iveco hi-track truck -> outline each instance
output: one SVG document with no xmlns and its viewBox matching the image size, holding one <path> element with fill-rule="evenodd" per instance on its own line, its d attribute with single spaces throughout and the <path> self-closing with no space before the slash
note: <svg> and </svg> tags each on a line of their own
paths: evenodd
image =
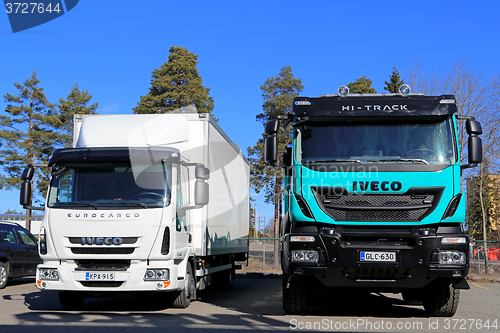
<svg viewBox="0 0 500 333">
<path fill-rule="evenodd" d="M 133 292 L 152 293 L 160 296 L 151 298 L 169 306 L 185 308 L 196 298 L 196 292 L 213 283 L 224 289 L 231 288 L 235 272 L 235 261 L 245 260 L 248 252 L 249 204 L 249 164 L 239 149 L 208 114 L 188 114 L 134 115 L 76 115 L 74 119 L 74 148 L 54 150 L 48 163 L 52 172 L 40 234 L 39 250 L 43 263 L 38 266 L 36 280 L 39 289 L 58 291 L 61 304 L 68 309 L 81 306 L 86 297 L 116 296 L 129 295 Z M 33 166 L 28 166 L 22 176 L 21 204 L 28 208 L 33 170 Z"/>
<path fill-rule="evenodd" d="M 477 166 L 482 160 L 481 125 L 474 118 L 458 116 L 455 97 L 451 95 L 431 96 L 409 93 L 406 85 L 399 94 L 348 94 L 347 86 L 342 86 L 338 95 L 323 95 L 316 98 L 295 97 L 291 114 L 267 122 L 265 160 L 272 165 L 284 168 L 285 178 L 284 216 L 280 225 L 282 247 L 283 293 L 283 306 L 286 313 L 306 313 L 315 294 L 328 290 L 402 293 L 403 299 L 414 304 L 422 304 L 430 316 L 453 316 L 457 308 L 460 289 L 469 289 L 465 279 L 469 269 L 469 237 L 464 234 L 461 227 L 465 218 L 465 201 L 461 186 L 461 169 Z M 468 165 L 461 165 L 457 128 L 460 119 L 464 119 L 468 137 Z M 293 127 L 293 135 L 282 159 L 278 160 L 277 135 L 280 125 Z"/>
</svg>

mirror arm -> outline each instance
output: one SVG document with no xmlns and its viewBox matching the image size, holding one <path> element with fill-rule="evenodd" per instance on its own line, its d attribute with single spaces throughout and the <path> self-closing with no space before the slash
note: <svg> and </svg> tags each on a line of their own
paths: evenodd
<svg viewBox="0 0 500 333">
<path fill-rule="evenodd" d="M 44 211 L 46 209 L 43 207 L 39 207 L 27 206 L 23 206 L 23 209 L 27 209 L 34 210 Z"/>
</svg>

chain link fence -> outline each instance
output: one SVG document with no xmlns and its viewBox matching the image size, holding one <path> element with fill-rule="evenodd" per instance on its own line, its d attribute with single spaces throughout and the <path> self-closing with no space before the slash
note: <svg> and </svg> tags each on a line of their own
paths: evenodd
<svg viewBox="0 0 500 333">
<path fill-rule="evenodd" d="M 281 274 L 280 254 L 281 250 L 281 244 L 279 238 L 249 238 L 249 250 L 248 261 L 238 263 L 243 267 L 239 272 L 244 273 L 254 273 L 277 274 Z"/>
<path fill-rule="evenodd" d="M 476 240 L 471 243 L 469 256 L 470 260 L 470 274 L 496 275 L 500 275 L 500 241 L 480 241 Z"/>
</svg>

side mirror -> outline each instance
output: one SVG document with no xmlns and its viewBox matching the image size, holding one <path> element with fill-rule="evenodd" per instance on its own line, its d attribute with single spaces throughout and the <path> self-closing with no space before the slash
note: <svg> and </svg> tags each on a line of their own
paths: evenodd
<svg viewBox="0 0 500 333">
<path fill-rule="evenodd" d="M 468 139 L 468 156 L 469 164 L 476 164 L 476 165 L 482 162 L 482 139 L 475 135 L 470 135 Z"/>
<path fill-rule="evenodd" d="M 276 134 L 278 131 L 279 127 L 279 123 L 280 123 L 278 119 L 274 119 L 272 120 L 271 120 L 266 124 L 265 131 L 266 134 Z"/>
<path fill-rule="evenodd" d="M 196 207 L 197 206 L 204 206 L 208 204 L 209 202 L 209 184 L 206 182 L 199 180 L 198 179 L 195 183 L 195 198 L 194 198 Z"/>
<path fill-rule="evenodd" d="M 31 181 L 29 180 L 24 180 L 22 184 L 21 183 L 20 194 L 20 205 L 24 207 L 22 208 L 27 208 L 31 206 Z"/>
<path fill-rule="evenodd" d="M 278 157 L 278 139 L 277 135 L 273 134 L 273 135 L 268 136 L 265 141 L 265 143 L 264 158 L 267 163 L 271 165 L 275 165 L 277 163 Z"/>
<path fill-rule="evenodd" d="M 195 169 L 195 178 L 199 180 L 208 180 L 210 177 L 210 170 L 207 168 L 203 166 L 198 165 Z"/>
<path fill-rule="evenodd" d="M 482 132 L 482 128 L 480 122 L 475 120 L 467 120 L 465 126 L 466 124 L 466 131 L 468 134 L 469 135 L 480 135 L 484 132 Z"/>
<path fill-rule="evenodd" d="M 462 165 L 461 169 L 471 168 L 475 167 L 482 162 L 482 140 L 477 136 L 482 134 L 482 128 L 480 122 L 475 120 L 471 116 L 471 119 L 466 119 L 466 131 L 469 135 L 468 142 L 468 165 Z"/>
<path fill-rule="evenodd" d="M 34 166 L 31 164 L 29 164 L 23 171 L 22 175 L 21 176 L 21 180 L 27 181 L 26 180 L 32 181 L 34 174 Z"/>
</svg>

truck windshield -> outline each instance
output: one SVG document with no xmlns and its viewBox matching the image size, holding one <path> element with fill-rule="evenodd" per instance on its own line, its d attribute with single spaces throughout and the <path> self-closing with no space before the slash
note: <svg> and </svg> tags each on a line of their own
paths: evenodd
<svg viewBox="0 0 500 333">
<path fill-rule="evenodd" d="M 408 121 L 362 122 L 309 122 L 304 126 L 299 126 L 301 141 L 301 157 L 302 163 L 336 163 L 343 164 L 347 163 L 366 164 L 376 163 L 393 164 L 399 163 L 438 164 L 445 165 L 454 164 L 457 160 L 452 132 L 454 133 L 450 118 L 445 119 L 439 118 L 438 122 L 422 121 L 418 123 Z"/>
<path fill-rule="evenodd" d="M 59 208 L 77 207 L 83 209 L 119 209 L 158 208 L 168 206 L 170 201 L 171 167 L 162 163 L 150 165 L 133 165 L 129 162 L 114 162 L 112 163 L 94 163 L 66 164 L 62 166 L 58 166 L 59 170 L 52 178 L 48 199 L 48 207 Z"/>
</svg>

